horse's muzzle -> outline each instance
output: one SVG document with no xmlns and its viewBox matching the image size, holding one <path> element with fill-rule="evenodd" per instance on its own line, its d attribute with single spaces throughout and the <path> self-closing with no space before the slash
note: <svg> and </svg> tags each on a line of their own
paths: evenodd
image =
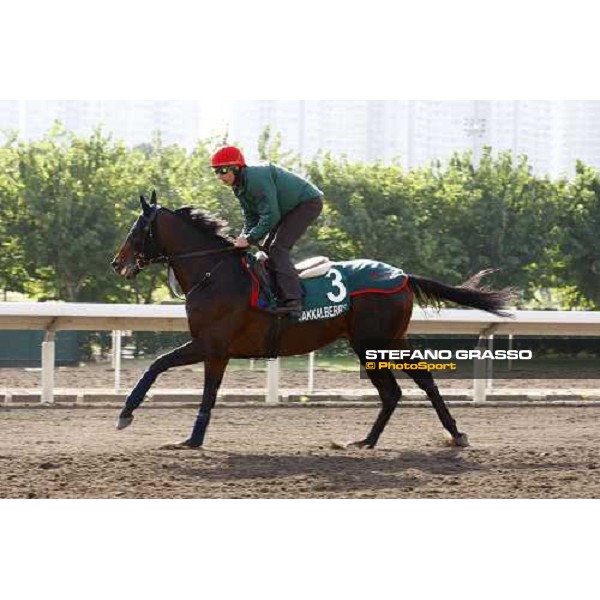
<svg viewBox="0 0 600 600">
<path fill-rule="evenodd" d="M 138 275 L 141 269 L 137 263 L 122 263 L 116 259 L 111 262 L 112 268 L 117 274 L 126 278 L 127 279 L 132 279 Z"/>
</svg>

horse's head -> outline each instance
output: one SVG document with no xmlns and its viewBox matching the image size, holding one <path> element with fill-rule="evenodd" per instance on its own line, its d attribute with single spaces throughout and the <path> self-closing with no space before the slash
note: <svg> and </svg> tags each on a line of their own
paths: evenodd
<svg viewBox="0 0 600 600">
<path fill-rule="evenodd" d="M 153 192 L 149 203 L 142 194 L 140 201 L 142 211 L 131 228 L 124 242 L 118 251 L 111 264 L 116 273 L 128 279 L 134 279 L 146 265 L 161 256 L 161 252 L 157 244 L 154 229 L 154 224 L 160 207 L 157 203 L 156 191 Z"/>
</svg>

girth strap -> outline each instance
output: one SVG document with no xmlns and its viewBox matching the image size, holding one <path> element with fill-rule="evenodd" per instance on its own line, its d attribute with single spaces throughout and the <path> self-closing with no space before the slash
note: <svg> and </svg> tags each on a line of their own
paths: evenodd
<svg viewBox="0 0 600 600">
<path fill-rule="evenodd" d="M 278 357 L 280 340 L 284 327 L 283 328 L 284 320 L 287 324 L 288 319 L 283 315 L 277 314 L 275 319 L 270 320 L 268 335 L 267 340 L 266 357 L 269 359 L 273 359 Z"/>
</svg>

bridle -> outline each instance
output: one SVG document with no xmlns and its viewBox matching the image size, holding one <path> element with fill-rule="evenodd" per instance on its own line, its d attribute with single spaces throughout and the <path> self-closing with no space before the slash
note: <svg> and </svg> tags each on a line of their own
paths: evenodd
<svg viewBox="0 0 600 600">
<path fill-rule="evenodd" d="M 143 226 L 142 251 L 136 255 L 136 264 L 140 270 L 150 264 L 166 264 L 169 270 L 169 285 L 173 294 L 180 299 L 185 298 L 177 293 L 174 288 L 174 277 L 171 276 L 173 263 L 182 260 L 190 258 L 198 258 L 213 255 L 235 252 L 240 252 L 245 250 L 233 246 L 175 254 L 165 254 L 158 241 L 154 227 L 155 220 L 161 207 L 156 205 L 149 216 L 142 214 L 141 216 L 145 221 Z M 220 267 L 224 260 L 223 258 L 211 270 L 206 272 L 203 279 L 192 286 L 187 292 L 186 296 L 206 285 L 216 270 Z"/>
<path fill-rule="evenodd" d="M 144 221 L 142 235 L 142 251 L 136 254 L 136 262 L 140 270 L 149 264 L 165 262 L 169 259 L 161 251 L 153 229 L 153 225 L 158 213 L 159 208 L 155 207 L 151 214 L 147 217 L 143 212 L 141 217 Z"/>
</svg>

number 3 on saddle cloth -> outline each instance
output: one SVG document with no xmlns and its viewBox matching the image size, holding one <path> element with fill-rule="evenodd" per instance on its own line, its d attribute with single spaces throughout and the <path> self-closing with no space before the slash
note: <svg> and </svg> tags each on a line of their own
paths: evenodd
<svg viewBox="0 0 600 600">
<path fill-rule="evenodd" d="M 400 292 L 407 286 L 408 278 L 403 270 L 379 261 L 364 259 L 334 262 L 323 256 L 308 259 L 295 265 L 303 290 L 303 308 L 299 322 L 322 320 L 336 317 L 350 310 L 352 297 L 369 293 L 390 294 Z M 253 280 L 250 303 L 253 308 L 271 311 L 277 306 L 277 298 L 273 291 L 268 272 L 268 261 L 264 251 L 255 254 L 247 253 L 241 260 Z"/>
</svg>

